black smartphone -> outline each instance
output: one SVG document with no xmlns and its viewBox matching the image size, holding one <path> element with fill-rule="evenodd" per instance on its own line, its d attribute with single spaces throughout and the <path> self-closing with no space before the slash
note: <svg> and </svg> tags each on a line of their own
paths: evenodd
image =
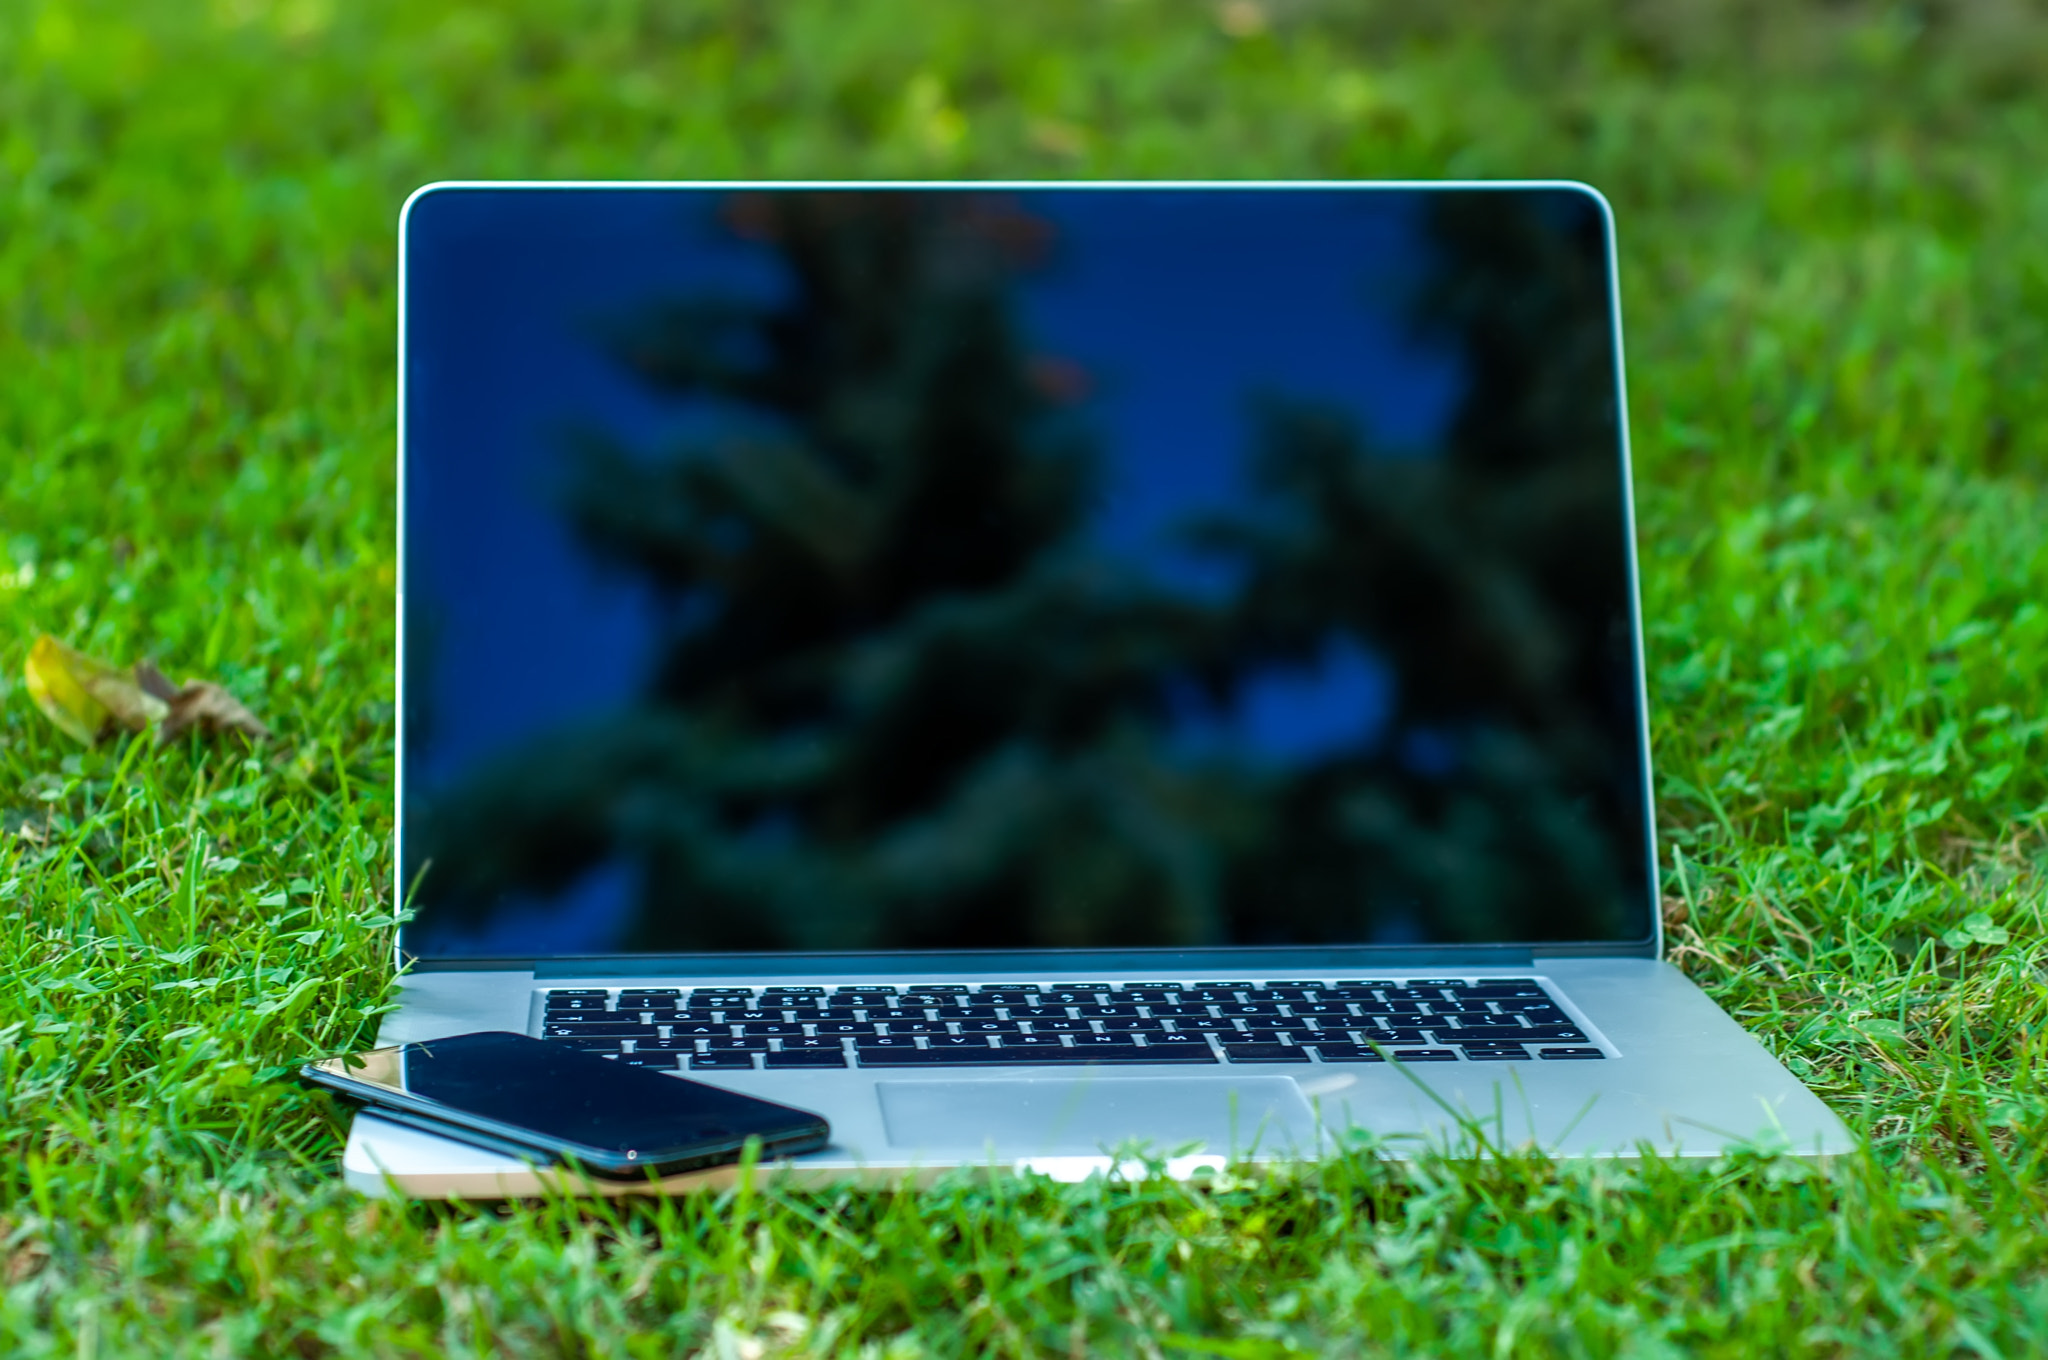
<svg viewBox="0 0 2048 1360">
<path fill-rule="evenodd" d="M 366 1103 L 382 1118 L 541 1161 L 567 1161 L 597 1176 L 623 1180 L 665 1175 L 736 1161 L 749 1137 L 759 1138 L 764 1159 L 815 1151 L 829 1140 L 829 1125 L 820 1115 L 684 1079 L 616 1063 L 595 1054 L 509 1032 L 478 1032 L 316 1061 L 300 1068 L 302 1079 Z"/>
</svg>

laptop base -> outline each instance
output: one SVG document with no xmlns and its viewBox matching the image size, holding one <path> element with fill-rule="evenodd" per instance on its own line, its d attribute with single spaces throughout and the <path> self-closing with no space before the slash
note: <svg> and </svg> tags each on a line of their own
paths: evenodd
<svg viewBox="0 0 2048 1360">
<path fill-rule="evenodd" d="M 806 1157 L 758 1168 L 757 1174 L 814 1183 L 900 1185 L 964 1166 L 1043 1172 L 1064 1180 L 1149 1164 L 1177 1176 L 1196 1176 L 1228 1164 L 1283 1165 L 1367 1149 L 1382 1157 L 1409 1158 L 1433 1150 L 1456 1156 L 1526 1148 L 1562 1158 L 1713 1157 L 1746 1145 L 1823 1158 L 1849 1152 L 1855 1141 L 1844 1125 L 1760 1044 L 1669 964 L 1639 959 L 1556 959 L 1534 969 L 1598 1030 L 1610 1052 L 1604 1061 L 1317 1062 L 1279 1067 L 1181 1065 L 733 1071 L 690 1077 L 824 1113 L 833 1127 L 833 1145 Z M 571 1183 L 554 1171 L 363 1115 L 356 1120 L 343 1161 L 348 1182 L 368 1194 L 478 1198 L 519 1197 L 572 1188 L 597 1193 L 685 1193 L 731 1185 L 739 1172 L 731 1166 L 652 1183 Z M 480 1029 L 529 1030 L 536 987 L 575 987 L 579 980 L 516 971 L 413 974 L 402 982 L 407 1001 L 387 1022 L 381 1041 L 394 1043 Z M 690 985 L 690 978 L 583 979 L 595 987 Z"/>
</svg>

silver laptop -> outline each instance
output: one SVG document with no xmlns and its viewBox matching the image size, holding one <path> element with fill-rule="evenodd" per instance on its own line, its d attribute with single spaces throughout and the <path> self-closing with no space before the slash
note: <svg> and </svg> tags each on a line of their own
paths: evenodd
<svg viewBox="0 0 2048 1360">
<path fill-rule="evenodd" d="M 503 1028 L 825 1113 L 835 1142 L 778 1173 L 891 1180 L 974 1164 L 1083 1176 L 1132 1159 L 1182 1175 L 1228 1162 L 1532 1146 L 1563 1156 L 1708 1155 L 1751 1141 L 1824 1156 L 1851 1146 L 1841 1122 L 1667 962 L 1661 944 L 1611 214 L 1584 185 L 431 185 L 408 202 L 402 224 L 399 886 L 415 912 L 400 937 L 405 993 L 386 1042 Z M 532 1167 L 362 1116 L 344 1162 L 364 1190 L 493 1196 L 535 1189 Z"/>
</svg>

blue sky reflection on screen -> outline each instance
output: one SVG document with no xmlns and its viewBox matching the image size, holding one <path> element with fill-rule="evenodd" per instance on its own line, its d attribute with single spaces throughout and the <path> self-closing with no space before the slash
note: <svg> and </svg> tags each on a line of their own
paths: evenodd
<svg viewBox="0 0 2048 1360">
<path fill-rule="evenodd" d="M 433 661 L 410 676 L 432 676 L 430 741 L 409 745 L 407 778 L 427 790 L 537 732 L 634 700 L 651 659 L 659 615 L 643 584 L 591 562 L 550 502 L 572 422 L 600 427 L 622 444 L 648 454 L 707 424 L 705 405 L 653 394 L 596 342 L 598 323 L 656 301 L 713 293 L 770 300 L 787 287 L 780 263 L 766 248 L 734 240 L 715 224 L 716 194 L 619 193 L 598 201 L 587 195 L 463 194 L 436 208 L 475 219 L 441 223 L 412 263 L 409 440 L 435 449 L 409 472 L 408 583 Z M 1422 256 L 1414 198 L 1397 195 L 1313 191 L 1206 195 L 1196 211 L 1182 192 L 1032 194 L 1027 207 L 1055 226 L 1054 252 L 1019 288 L 1016 316 L 1032 348 L 1086 373 L 1082 406 L 1106 466 L 1089 541 L 1173 589 L 1214 599 L 1235 584 L 1226 564 L 1176 541 L 1190 517 L 1247 502 L 1255 395 L 1310 399 L 1350 413 L 1373 447 L 1392 456 L 1429 456 L 1462 392 L 1456 358 L 1421 348 L 1406 336 L 1395 309 Z M 1354 641 L 1334 636 L 1320 654 L 1252 677 L 1228 712 L 1192 700 L 1179 704 L 1181 749 L 1266 763 L 1307 762 L 1373 743 L 1390 704 L 1388 670 Z M 561 896 L 505 908 L 482 933 L 442 941 L 450 952 L 568 952 L 603 947 L 630 909 L 630 875 L 606 867 Z"/>
</svg>

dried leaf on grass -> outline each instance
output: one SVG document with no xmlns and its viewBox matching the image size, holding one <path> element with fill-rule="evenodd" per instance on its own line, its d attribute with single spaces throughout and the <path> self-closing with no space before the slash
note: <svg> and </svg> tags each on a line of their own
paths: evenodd
<svg viewBox="0 0 2048 1360">
<path fill-rule="evenodd" d="M 125 670 L 91 657 L 51 636 L 42 635 L 33 645 L 23 671 L 32 700 L 53 723 L 73 738 L 90 745 L 120 730 L 141 732 L 155 725 L 160 746 L 195 728 L 206 736 L 233 733 L 259 742 L 269 736 L 268 730 L 248 709 L 216 683 L 193 680 L 174 686 L 148 658 Z"/>
<path fill-rule="evenodd" d="M 175 687 L 147 657 L 134 667 L 136 677 L 147 692 L 169 706 L 158 732 L 159 745 L 169 743 L 195 727 L 204 735 L 212 736 L 233 733 L 258 741 L 269 738 L 269 731 L 251 711 L 221 686 L 211 682 L 191 680 Z"/>
</svg>

